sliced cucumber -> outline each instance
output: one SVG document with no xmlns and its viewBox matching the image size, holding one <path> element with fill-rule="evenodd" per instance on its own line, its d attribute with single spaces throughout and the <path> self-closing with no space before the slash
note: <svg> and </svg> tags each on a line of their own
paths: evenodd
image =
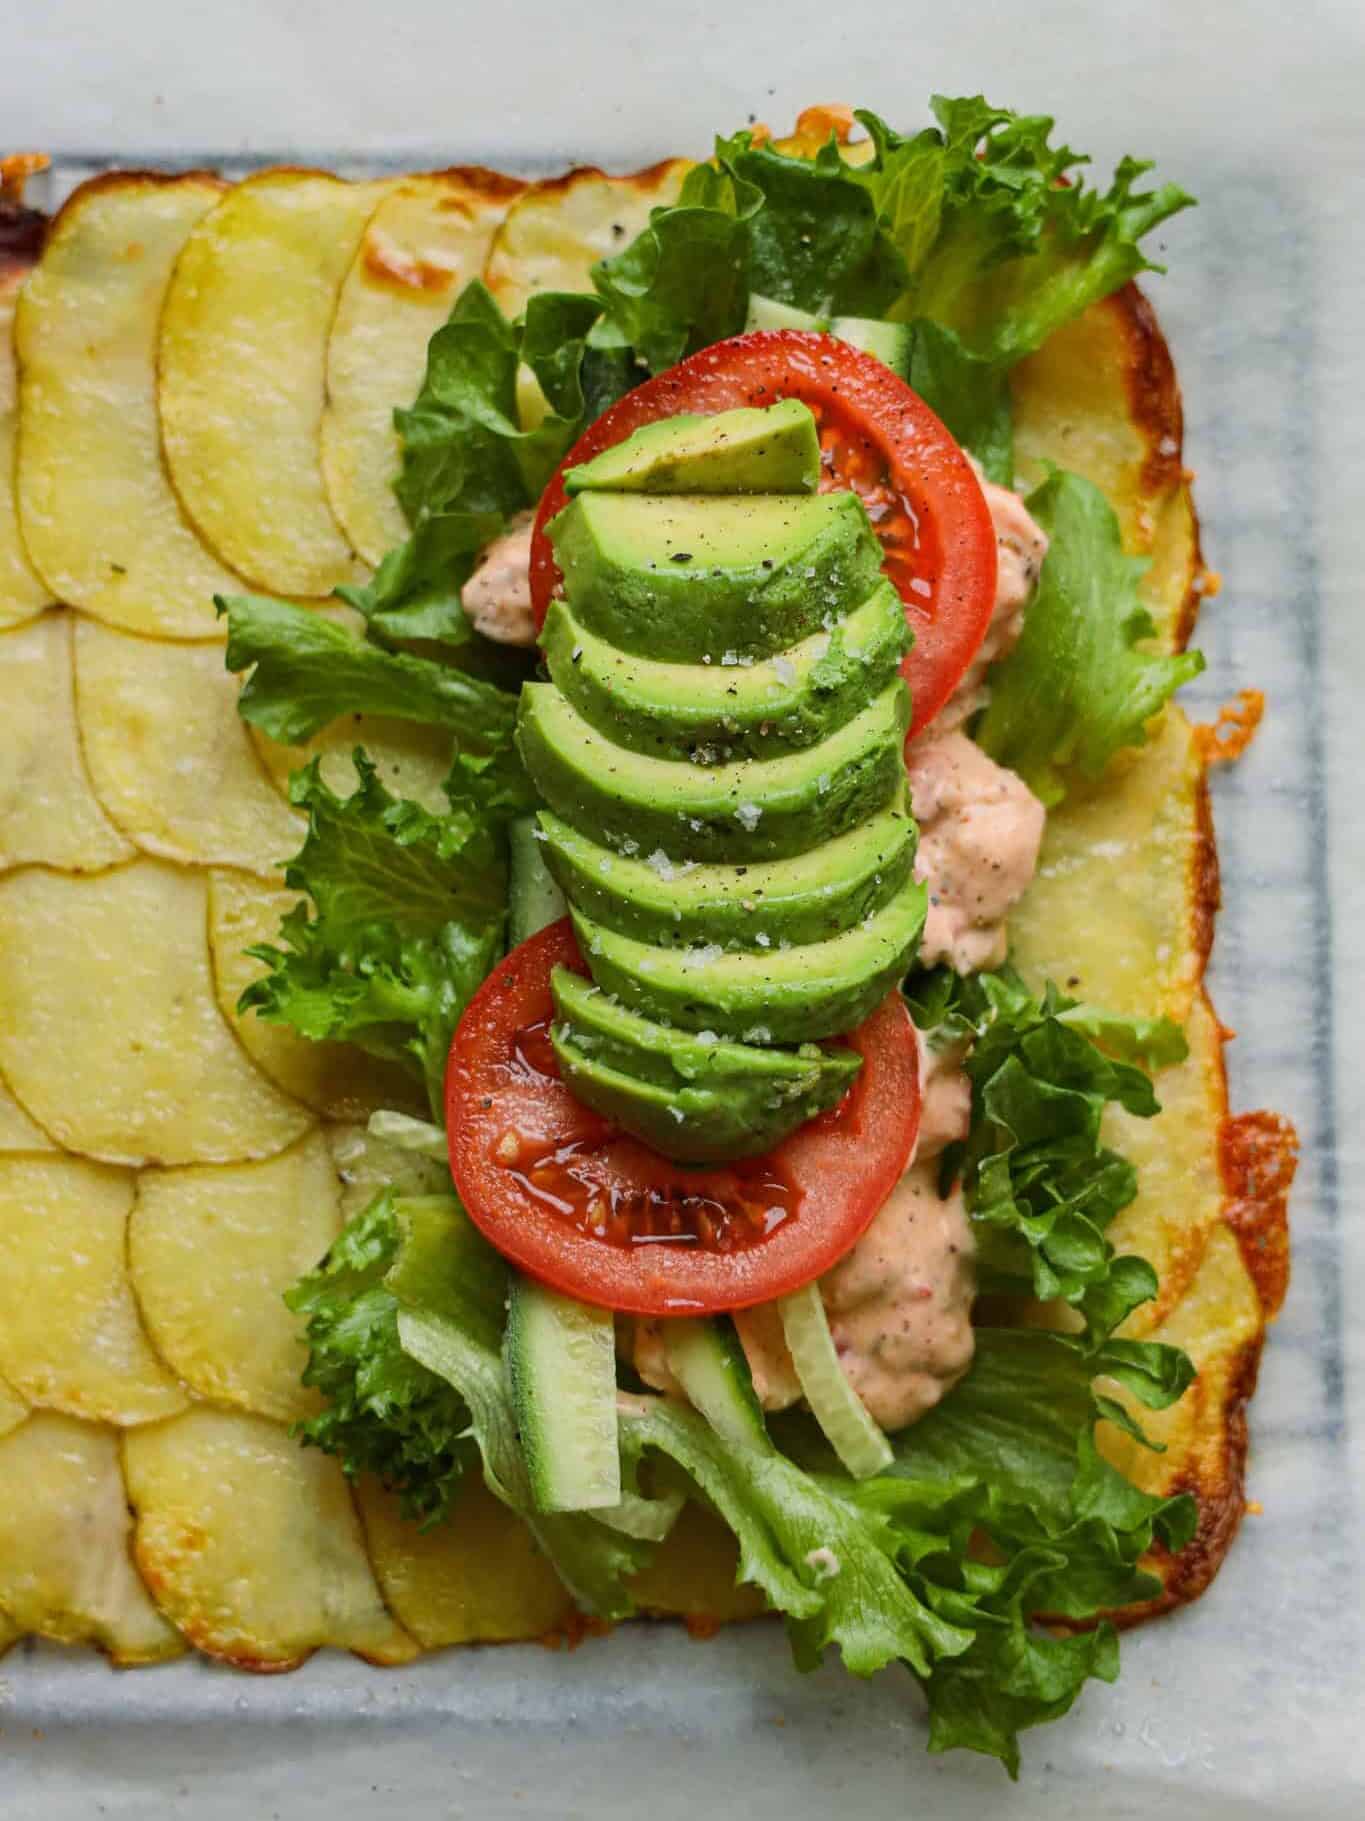
<svg viewBox="0 0 1365 1821">
<path fill-rule="evenodd" d="M 818 1284 L 812 1283 L 778 1301 L 783 1330 L 805 1398 L 822 1429 L 846 1469 L 856 1479 L 869 1478 L 888 1467 L 893 1459 L 892 1447 L 844 1375 L 835 1350 Z"/>
<path fill-rule="evenodd" d="M 516 1279 L 512 1286 L 504 1345 L 504 1358 L 534 1502 L 541 1512 L 604 1511 L 621 1506 L 622 1492 L 617 1426 L 614 1324 L 612 1312 L 577 1303 L 527 1279 Z"/>
<path fill-rule="evenodd" d="M 567 902 L 542 857 L 542 843 L 534 815 L 512 821 L 509 831 L 509 887 L 508 942 L 513 948 L 567 914 Z"/>
<path fill-rule="evenodd" d="M 757 293 L 751 293 L 745 331 L 781 329 L 791 329 L 819 331 L 828 327 L 827 319 Z"/>
<path fill-rule="evenodd" d="M 770 1445 L 762 1410 L 754 1393 L 749 1367 L 729 1321 L 673 1320 L 663 1325 L 666 1361 L 691 1402 L 725 1441 L 766 1448 Z"/>
<path fill-rule="evenodd" d="M 836 317 L 829 323 L 829 331 L 833 336 L 877 357 L 902 379 L 909 381 L 915 335 L 911 325 L 856 317 Z"/>
</svg>

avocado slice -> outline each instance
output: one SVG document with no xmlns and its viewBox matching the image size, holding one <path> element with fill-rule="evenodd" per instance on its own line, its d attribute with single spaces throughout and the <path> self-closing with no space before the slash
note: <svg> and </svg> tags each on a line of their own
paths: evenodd
<svg viewBox="0 0 1365 1821">
<path fill-rule="evenodd" d="M 769 657 L 842 618 L 870 595 L 880 578 L 882 553 L 862 503 L 853 492 L 841 491 L 816 496 L 580 493 L 551 523 L 548 531 L 564 576 L 564 591 L 581 623 L 613 645 L 666 661 L 720 663 L 732 651 L 736 657 Z"/>
<path fill-rule="evenodd" d="M 595 921 L 607 928 L 657 946 L 676 947 L 712 942 L 731 947 L 759 947 L 758 937 L 801 944 L 825 941 L 880 909 L 910 875 L 916 849 L 916 829 L 903 801 L 826 843 L 789 859 L 746 866 L 676 865 L 659 850 L 636 859 L 610 851 L 550 812 L 540 812 L 541 854 L 566 895 Z"/>
<path fill-rule="evenodd" d="M 553 684 L 528 684 L 522 692 L 517 731 L 518 746 L 531 779 L 551 810 L 620 850 L 649 852 L 658 847 L 671 857 L 741 864 L 798 854 L 841 833 L 900 798 L 904 779 L 903 744 L 909 721 L 908 691 L 899 677 L 840 730 L 821 743 L 771 760 L 749 760 L 711 767 L 635 754 L 613 743 L 591 727 Z"/>
<path fill-rule="evenodd" d="M 862 1065 L 853 1049 L 824 1050 L 810 1043 L 797 1049 L 770 1049 L 724 1041 L 707 1031 L 706 1038 L 645 1018 L 606 995 L 579 974 L 557 967 L 550 980 L 559 1021 L 550 1034 L 565 1080 L 580 1100 L 672 1159 L 702 1164 L 763 1153 L 813 1116 L 839 1103 Z"/>
<path fill-rule="evenodd" d="M 737 408 L 710 416 L 680 415 L 643 426 L 622 442 L 566 472 L 564 482 L 569 497 L 588 491 L 727 494 L 815 494 L 820 476 L 820 444 L 813 414 L 801 401 L 789 397 L 767 408 Z"/>
<path fill-rule="evenodd" d="M 820 741 L 846 723 L 895 678 L 911 638 L 903 604 L 893 585 L 883 580 L 868 599 L 829 631 L 820 630 L 778 656 L 758 663 L 697 665 L 663 662 L 619 650 L 584 627 L 564 600 L 552 603 L 540 638 L 553 682 L 598 731 L 635 751 L 705 764 L 746 757 L 764 757 Z"/>
<path fill-rule="evenodd" d="M 909 969 L 917 949 L 927 907 L 927 888 L 912 879 L 877 913 L 827 942 L 729 952 L 717 944 L 684 950 L 653 947 L 606 929 L 573 907 L 571 913 L 580 947 L 596 984 L 646 1016 L 692 1030 L 708 1029 L 752 1043 L 799 1043 L 850 1031 L 866 1018 Z"/>
</svg>

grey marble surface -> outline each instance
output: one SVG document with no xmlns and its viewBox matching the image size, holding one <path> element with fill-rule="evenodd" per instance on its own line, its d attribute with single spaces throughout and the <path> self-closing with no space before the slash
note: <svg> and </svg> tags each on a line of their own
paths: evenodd
<svg viewBox="0 0 1365 1821">
<path fill-rule="evenodd" d="M 0 1669 L 0 1815 L 7 1821 L 84 1821 L 84 1817 L 550 1817 L 817 1816 L 1185 1817 L 1354 1816 L 1365 1810 L 1365 1322 L 1360 1180 L 1365 1167 L 1365 793 L 1359 781 L 1365 649 L 1358 553 L 1365 530 L 1365 344 L 1362 340 L 1365 12 L 1356 4 L 999 4 L 694 4 L 683 12 L 609 0 L 563 5 L 312 4 L 46 0 L 0 39 L 0 142 L 55 151 L 68 179 L 87 161 L 191 163 L 301 156 L 344 166 L 479 159 L 517 169 L 589 157 L 621 167 L 704 144 L 753 113 L 779 124 L 810 99 L 851 99 L 914 123 L 927 90 L 973 91 L 1059 116 L 1066 137 L 1104 160 L 1139 149 L 1202 199 L 1165 236 L 1172 272 L 1151 289 L 1177 356 L 1209 559 L 1226 581 L 1199 628 L 1210 669 L 1193 693 L 1206 708 L 1247 684 L 1267 690 L 1268 718 L 1254 750 L 1215 784 L 1226 893 L 1211 978 L 1220 1014 L 1239 1034 L 1229 1053 L 1234 1106 L 1273 1105 L 1298 1120 L 1306 1151 L 1294 1206 L 1295 1276 L 1253 1407 L 1250 1495 L 1261 1501 L 1212 1591 L 1193 1609 L 1128 1638 L 1119 1687 L 1089 1689 L 1072 1719 L 1029 1737 L 1019 1786 L 982 1761 L 926 1759 L 917 1701 L 906 1677 L 856 1685 L 835 1668 L 798 1679 L 775 1627 L 753 1627 L 698 1646 L 670 1628 L 633 1628 L 564 1657 L 534 1648 L 455 1653 L 389 1673 L 326 1654 L 292 1677 L 255 1682 L 195 1663 L 118 1676 L 91 1658 L 20 1650 Z"/>
</svg>

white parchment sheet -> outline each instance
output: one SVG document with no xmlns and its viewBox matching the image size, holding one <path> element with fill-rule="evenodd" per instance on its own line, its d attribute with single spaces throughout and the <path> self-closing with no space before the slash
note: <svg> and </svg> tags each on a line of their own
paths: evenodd
<svg viewBox="0 0 1365 1821">
<path fill-rule="evenodd" d="M 1145 153 L 1202 200 L 1165 234 L 1172 275 L 1150 286 L 1181 372 L 1208 559 L 1226 581 L 1199 628 L 1210 669 L 1193 694 L 1205 708 L 1249 684 L 1266 689 L 1268 717 L 1253 751 L 1215 786 L 1226 899 L 1211 974 L 1219 1013 L 1239 1034 L 1229 1054 L 1234 1106 L 1272 1105 L 1297 1119 L 1305 1154 L 1293 1208 L 1294 1280 L 1253 1408 L 1249 1494 L 1259 1501 L 1213 1590 L 1194 1608 L 1128 1638 L 1120 1686 L 1089 1689 L 1071 1719 L 1027 1737 L 1020 1785 L 980 1760 L 925 1758 L 917 1697 L 907 1677 L 795 1676 L 777 1627 L 752 1627 L 697 1645 L 672 1628 L 630 1628 L 567 1657 L 533 1647 L 452 1653 L 387 1673 L 330 1654 L 290 1677 L 258 1681 L 192 1663 L 118 1676 L 91 1657 L 20 1649 L 0 1668 L 0 1816 L 6 1821 L 85 1821 L 85 1817 L 351 1817 L 590 1818 L 973 1816 L 1034 1820 L 1365 1815 L 1365 1344 L 1365 1247 L 1358 1182 L 1365 1171 L 1365 587 L 1365 330 L 1365 5 L 1222 0 L 1040 0 L 1035 4 L 906 0 L 581 1 L 526 5 L 364 0 L 5 2 L 0 29 L 0 145 L 53 150 L 66 183 L 100 161 L 190 163 L 297 158 L 352 167 L 474 160 L 527 169 L 591 159 L 623 168 L 689 150 L 756 115 L 780 125 L 811 100 L 850 100 L 917 126 L 929 91 L 973 92 L 1059 118 L 1064 137 L 1106 166 L 1125 150 Z"/>
</svg>

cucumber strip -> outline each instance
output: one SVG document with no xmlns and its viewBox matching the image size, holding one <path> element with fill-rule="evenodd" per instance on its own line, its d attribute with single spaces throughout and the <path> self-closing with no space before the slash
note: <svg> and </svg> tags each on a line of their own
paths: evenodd
<svg viewBox="0 0 1365 1821">
<path fill-rule="evenodd" d="M 409 1152 L 443 1162 L 448 1161 L 448 1142 L 444 1130 L 438 1126 L 397 1111 L 380 1109 L 371 1114 L 367 1128 L 370 1135 Z"/>
<path fill-rule="evenodd" d="M 909 379 L 915 336 L 912 325 L 853 317 L 835 317 L 829 325 L 831 335 L 877 357 L 902 379 Z"/>
<path fill-rule="evenodd" d="M 835 1350 L 818 1284 L 813 1282 L 779 1300 L 783 1330 L 806 1401 L 843 1465 L 855 1479 L 869 1478 L 888 1467 L 894 1458 L 891 1446 L 844 1375 Z"/>
<path fill-rule="evenodd" d="M 761 1408 L 754 1393 L 747 1362 L 730 1323 L 685 1319 L 664 1323 L 664 1341 L 667 1363 L 691 1402 L 723 1439 L 732 1443 L 766 1448 L 771 1446 Z"/>
<path fill-rule="evenodd" d="M 621 1506 L 622 1490 L 617 1426 L 614 1321 L 611 1312 L 581 1304 L 523 1277 L 513 1281 L 504 1344 L 504 1358 L 534 1502 L 541 1512 L 606 1511 Z"/>
<path fill-rule="evenodd" d="M 509 883 L 508 942 L 513 948 L 567 914 L 567 901 L 550 872 L 541 852 L 543 846 L 534 815 L 513 820 L 509 829 Z"/>
<path fill-rule="evenodd" d="M 758 330 L 791 329 L 818 331 L 828 328 L 828 319 L 786 304 L 758 293 L 750 293 L 745 332 Z"/>
</svg>

